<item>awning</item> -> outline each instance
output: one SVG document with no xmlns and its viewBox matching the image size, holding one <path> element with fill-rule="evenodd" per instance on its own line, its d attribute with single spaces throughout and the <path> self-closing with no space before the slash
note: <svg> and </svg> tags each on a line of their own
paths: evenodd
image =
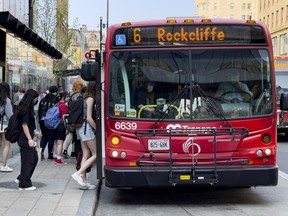
<svg viewBox="0 0 288 216">
<path fill-rule="evenodd" d="M 62 76 L 65 77 L 72 76 L 81 75 L 81 69 L 72 69 L 70 70 L 66 70 L 62 71 Z"/>
<path fill-rule="evenodd" d="M 28 42 L 33 46 L 37 48 L 45 53 L 55 59 L 61 59 L 62 57 L 62 53 L 60 52 L 48 43 L 38 35 L 31 30 L 31 29 L 21 22 L 7 11 L 3 11 L 5 12 L 0 12 L 0 26 L 4 27 L 6 30 L 17 35 L 18 36 L 22 39 Z"/>
</svg>

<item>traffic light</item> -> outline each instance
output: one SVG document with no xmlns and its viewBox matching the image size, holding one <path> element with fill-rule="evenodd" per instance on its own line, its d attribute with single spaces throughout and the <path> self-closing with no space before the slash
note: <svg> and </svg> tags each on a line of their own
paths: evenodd
<svg viewBox="0 0 288 216">
<path fill-rule="evenodd" d="M 86 52 L 84 55 L 84 56 L 86 59 L 90 59 L 91 57 L 91 56 L 90 52 Z"/>
<path fill-rule="evenodd" d="M 100 50 L 90 50 L 90 51 L 85 53 L 84 56 L 87 60 L 93 59 L 97 62 L 98 62 L 100 66 L 101 62 L 101 55 L 99 51 Z"/>
</svg>

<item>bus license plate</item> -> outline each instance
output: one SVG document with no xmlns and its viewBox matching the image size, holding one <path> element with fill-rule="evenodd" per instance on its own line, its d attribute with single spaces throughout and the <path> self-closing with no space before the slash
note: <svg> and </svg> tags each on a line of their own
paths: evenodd
<svg viewBox="0 0 288 216">
<path fill-rule="evenodd" d="M 148 149 L 151 150 L 169 150 L 170 146 L 169 144 L 169 140 L 148 140 Z"/>
</svg>

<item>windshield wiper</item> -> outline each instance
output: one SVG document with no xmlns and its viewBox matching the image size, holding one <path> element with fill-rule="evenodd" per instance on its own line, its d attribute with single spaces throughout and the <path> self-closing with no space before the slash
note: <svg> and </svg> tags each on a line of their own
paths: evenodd
<svg viewBox="0 0 288 216">
<path fill-rule="evenodd" d="M 232 128 L 234 128 L 232 126 L 225 116 L 221 109 L 216 106 L 209 98 L 209 97 L 202 89 L 198 84 L 194 84 L 192 88 L 201 98 L 205 99 L 205 103 L 207 104 L 207 108 L 212 111 L 214 115 L 218 116 L 224 122 L 225 122 L 227 127 Z M 162 114 L 155 122 L 151 128 L 152 129 L 154 129 L 158 123 L 163 121 L 168 114 L 168 110 L 174 105 L 181 99 L 182 99 L 185 94 L 186 94 L 189 89 L 190 91 L 190 85 L 188 85 L 186 84 L 179 94 L 172 100 L 170 104 L 168 104 L 166 109 L 164 110 Z"/>
<path fill-rule="evenodd" d="M 217 108 L 219 107 L 215 105 L 214 102 L 209 99 L 209 97 L 198 84 L 194 85 L 193 86 L 193 90 L 194 90 L 198 93 L 201 98 L 205 99 L 205 103 L 207 104 L 207 108 L 213 112 L 213 114 L 214 114 L 219 117 L 226 123 L 228 127 L 232 128 L 232 126 L 225 116 L 221 109 Z"/>
</svg>

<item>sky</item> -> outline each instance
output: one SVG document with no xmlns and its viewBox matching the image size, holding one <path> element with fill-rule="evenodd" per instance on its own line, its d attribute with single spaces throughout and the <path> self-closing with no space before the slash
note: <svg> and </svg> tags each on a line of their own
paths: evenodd
<svg viewBox="0 0 288 216">
<path fill-rule="evenodd" d="M 175 1 L 171 0 L 141 0 L 143 1 L 136 0 L 69 0 L 69 28 L 80 28 L 83 23 L 87 25 L 88 30 L 99 30 L 100 15 L 103 17 L 103 23 L 106 23 L 107 17 L 107 1 L 109 2 L 109 17 L 108 19 L 109 25 L 130 21 L 139 21 L 150 20 L 165 19 L 168 17 L 188 17 L 195 16 L 195 0 L 179 0 Z M 76 20 L 77 25 L 74 24 Z"/>
</svg>

